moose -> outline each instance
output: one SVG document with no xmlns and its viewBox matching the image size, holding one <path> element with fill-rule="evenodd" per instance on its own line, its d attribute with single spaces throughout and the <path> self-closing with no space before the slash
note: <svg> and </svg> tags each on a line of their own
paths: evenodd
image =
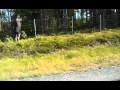
<svg viewBox="0 0 120 90">
<path fill-rule="evenodd" d="M 21 19 L 20 15 L 15 15 L 17 16 L 13 16 L 12 27 L 13 31 L 15 35 L 15 41 L 19 41 L 20 40 L 21 30 L 21 25 L 22 17 Z"/>
</svg>

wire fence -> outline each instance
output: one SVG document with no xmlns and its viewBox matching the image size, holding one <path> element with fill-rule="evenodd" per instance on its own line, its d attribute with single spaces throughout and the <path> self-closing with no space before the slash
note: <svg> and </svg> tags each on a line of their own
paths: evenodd
<svg viewBox="0 0 120 90">
<path fill-rule="evenodd" d="M 68 31 L 73 32 L 76 30 L 90 28 L 100 29 L 111 28 L 119 28 L 120 26 L 120 20 L 117 14 L 109 15 L 104 15 L 100 14 L 102 15 L 97 15 L 93 17 L 83 18 L 76 19 L 72 19 L 72 17 L 69 19 L 68 20 L 67 27 Z M 35 35 L 35 33 L 38 34 L 48 34 L 55 33 L 63 31 L 63 18 L 59 18 L 47 17 L 42 21 L 42 24 L 40 19 L 35 19 L 35 23 L 33 18 L 33 20 L 24 20 L 23 18 L 22 25 L 22 31 L 26 31 L 24 32 L 26 33 L 31 36 L 31 35 Z M 12 32 L 11 23 L 9 22 L 0 22 L 0 31 L 10 34 Z M 36 33 L 35 31 L 35 27 L 33 26 L 36 26 Z"/>
</svg>

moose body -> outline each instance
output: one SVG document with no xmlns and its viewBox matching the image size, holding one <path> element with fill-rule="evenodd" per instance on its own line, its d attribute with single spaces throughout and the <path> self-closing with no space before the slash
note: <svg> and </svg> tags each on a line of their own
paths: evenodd
<svg viewBox="0 0 120 90">
<path fill-rule="evenodd" d="M 15 35 L 15 41 L 19 41 L 20 40 L 21 30 L 21 24 L 22 18 L 20 18 L 20 15 L 16 15 L 18 16 L 13 20 L 12 25 L 13 30 Z"/>
</svg>

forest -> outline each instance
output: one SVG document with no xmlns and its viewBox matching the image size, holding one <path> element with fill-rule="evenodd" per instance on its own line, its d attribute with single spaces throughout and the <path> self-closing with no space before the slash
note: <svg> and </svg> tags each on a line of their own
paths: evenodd
<svg viewBox="0 0 120 90">
<path fill-rule="evenodd" d="M 56 74 L 62 73 L 70 71 L 83 71 L 95 68 L 109 67 L 114 66 L 119 66 L 120 64 L 120 13 L 120 9 L 0 9 L 0 69 L 0 80 L 5 80 L 20 79 L 30 77 L 36 77 L 45 75 Z M 20 15 L 22 19 L 21 26 L 21 36 L 20 41 L 15 41 L 15 37 L 14 30 L 12 24 L 16 17 L 16 15 Z"/>
<path fill-rule="evenodd" d="M 21 15 L 22 19 L 23 19 L 22 24 L 22 34 L 23 32 L 22 38 L 35 36 L 37 33 L 37 35 L 44 34 L 46 35 L 59 34 L 59 33 L 64 34 L 78 32 L 91 32 L 103 29 L 112 28 L 118 28 L 120 25 L 120 10 L 118 9 L 1 9 L 0 12 L 0 30 L 2 35 L 0 35 L 3 40 L 6 36 L 14 37 L 13 32 L 13 30 L 11 24 L 12 20 L 14 19 L 17 14 Z M 36 27 L 36 31 L 35 33 L 34 22 L 34 18 L 35 20 Z"/>
</svg>

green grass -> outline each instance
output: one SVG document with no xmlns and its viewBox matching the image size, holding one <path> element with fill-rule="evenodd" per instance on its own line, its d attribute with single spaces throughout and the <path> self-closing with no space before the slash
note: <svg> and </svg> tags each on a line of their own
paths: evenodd
<svg viewBox="0 0 120 90">
<path fill-rule="evenodd" d="M 68 50 L 72 48 L 87 46 L 104 45 L 113 46 L 111 45 L 118 46 L 120 45 L 120 30 L 109 30 L 107 31 L 98 32 L 90 33 L 76 33 L 72 35 L 69 34 L 65 35 L 48 36 L 38 36 L 35 38 L 31 38 L 19 41 L 20 42 L 15 42 L 11 41 L 3 43 L 4 42 L 0 42 L 0 58 L 4 56 L 8 56 L 13 57 L 21 55 L 20 57 L 24 55 L 24 54 L 31 55 L 38 53 L 47 53 L 54 52 L 61 49 L 65 49 Z"/>
<path fill-rule="evenodd" d="M 120 31 L 119 29 L 117 30 L 108 30 L 100 32 L 88 33 L 76 33 L 72 35 L 68 34 L 66 35 L 46 36 L 38 36 L 34 38 L 25 39 L 18 42 L 8 41 L 10 42 L 0 42 L 0 80 L 6 80 L 18 78 L 22 78 L 29 77 L 45 75 L 60 73 L 62 73 L 68 71 L 76 71 L 87 70 L 92 68 L 105 67 L 116 65 L 120 65 Z"/>
<path fill-rule="evenodd" d="M 0 60 L 0 80 L 7 80 L 17 78 L 21 78 L 37 76 L 53 74 L 66 72 L 67 71 L 76 71 L 87 70 L 91 68 L 96 68 L 106 66 L 120 65 L 120 46 L 115 47 L 115 46 L 110 47 L 102 46 L 96 46 L 94 47 L 89 47 L 91 48 L 86 47 L 73 49 L 69 50 L 60 50 L 55 53 L 47 54 L 40 54 L 33 56 L 29 56 L 25 58 L 2 58 L 2 60 Z"/>
</svg>

